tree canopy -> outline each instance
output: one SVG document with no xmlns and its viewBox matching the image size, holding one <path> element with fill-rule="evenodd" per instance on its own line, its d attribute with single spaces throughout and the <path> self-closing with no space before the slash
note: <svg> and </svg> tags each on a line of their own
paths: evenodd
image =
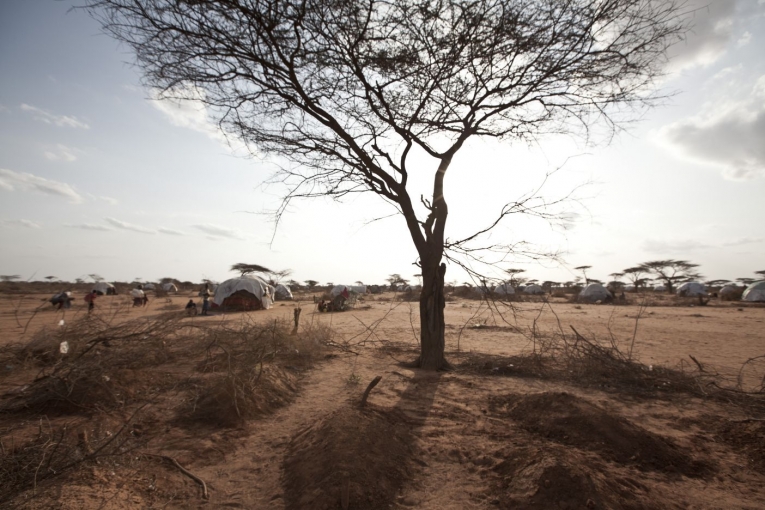
<svg viewBox="0 0 765 510">
<path fill-rule="evenodd" d="M 528 197 L 503 205 L 494 221 L 459 239 L 446 239 L 448 209 L 443 182 L 455 156 L 472 137 L 532 141 L 548 133 L 588 133 L 597 121 L 614 130 L 632 115 L 630 110 L 655 103 L 654 79 L 662 74 L 667 48 L 681 37 L 685 29 L 679 1 L 623 0 L 384 0 L 88 0 L 88 9 L 112 35 L 132 48 L 147 84 L 161 98 L 195 99 L 204 103 L 226 133 L 243 141 L 255 150 L 288 160 L 277 179 L 289 187 L 276 220 L 296 197 L 333 196 L 370 191 L 389 201 L 402 214 L 417 252 L 424 283 L 420 297 L 421 367 L 444 368 L 444 257 L 471 272 L 464 259 L 477 260 L 476 252 L 485 248 L 507 253 L 523 243 L 488 242 L 491 231 L 504 219 L 520 212 L 550 219 L 549 203 Z M 413 198 L 409 173 L 427 171 L 432 182 L 432 194 Z"/>
</svg>

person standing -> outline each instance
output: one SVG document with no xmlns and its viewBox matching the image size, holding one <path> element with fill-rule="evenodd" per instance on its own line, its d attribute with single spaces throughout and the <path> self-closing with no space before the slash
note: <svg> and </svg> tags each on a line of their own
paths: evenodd
<svg viewBox="0 0 765 510">
<path fill-rule="evenodd" d="M 96 290 L 92 290 L 89 294 L 86 295 L 84 299 L 88 304 L 88 313 L 90 313 L 94 310 L 95 304 L 94 304 L 96 299 L 98 295 Z"/>
<path fill-rule="evenodd" d="M 202 310 L 201 315 L 208 315 L 209 308 L 210 304 L 209 302 L 210 294 L 208 284 L 205 284 L 205 288 L 203 289 L 202 296 L 203 297 Z"/>
</svg>

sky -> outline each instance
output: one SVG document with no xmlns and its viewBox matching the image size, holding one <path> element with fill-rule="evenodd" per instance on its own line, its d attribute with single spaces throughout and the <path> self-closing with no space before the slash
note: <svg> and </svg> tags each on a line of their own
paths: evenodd
<svg viewBox="0 0 765 510">
<path fill-rule="evenodd" d="M 101 32 L 99 24 L 67 0 L 2 0 L 0 8 L 0 274 L 37 280 L 49 275 L 69 281 L 96 273 L 111 281 L 155 280 L 166 277 L 195 281 L 206 279 L 221 281 L 233 276 L 228 267 L 237 262 L 257 263 L 275 270 L 292 269 L 295 281 L 382 283 L 392 272 L 414 281 L 416 253 L 403 219 L 376 195 L 359 195 L 339 203 L 324 198 L 292 203 L 276 229 L 271 214 L 284 190 L 269 182 L 278 167 L 267 158 L 250 156 L 237 143 L 227 143 L 200 106 L 156 101 L 143 86 L 129 50 Z M 736 279 L 765 267 L 765 0 L 692 0 L 694 29 L 675 47 L 660 89 L 670 97 L 608 143 L 590 145 L 575 137 L 549 137 L 534 145 L 476 140 L 463 148 L 451 164 L 444 186 L 449 209 L 447 236 L 455 239 L 488 223 L 504 205 L 532 191 L 553 171 L 540 192 L 550 200 L 575 192 L 560 210 L 567 217 L 566 229 L 519 217 L 498 231 L 493 239 L 502 242 L 530 241 L 540 250 L 560 252 L 559 260 L 534 260 L 511 255 L 498 268 L 524 268 L 529 279 L 571 281 L 579 265 L 591 265 L 589 276 L 607 281 L 608 275 L 648 260 L 675 258 L 697 263 L 706 279 Z M 433 168 L 426 168 L 412 179 L 426 193 Z M 447 271 L 446 281 L 467 281 L 467 276 L 453 264 Z"/>
</svg>

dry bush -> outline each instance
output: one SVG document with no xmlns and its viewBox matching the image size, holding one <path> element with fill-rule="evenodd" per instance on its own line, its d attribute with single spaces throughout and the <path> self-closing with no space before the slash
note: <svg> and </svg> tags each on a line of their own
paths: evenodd
<svg viewBox="0 0 765 510">
<path fill-rule="evenodd" d="M 5 353 L 23 366 L 41 366 L 41 371 L 34 381 L 12 395 L 3 395 L 0 412 L 23 412 L 38 413 L 57 412 L 66 414 L 120 407 L 130 402 L 132 395 L 139 392 L 135 376 L 131 376 L 131 372 L 156 366 L 173 360 L 166 344 L 179 332 L 179 317 L 175 315 L 164 315 L 149 319 L 138 319 L 114 326 L 93 317 L 87 317 L 56 330 L 41 330 L 27 345 L 17 345 Z M 63 353 L 61 347 L 65 341 L 69 351 Z"/>
<path fill-rule="evenodd" d="M 87 429 L 93 429 L 92 422 L 69 423 L 53 428 L 49 422 L 40 419 L 37 436 L 16 442 L 13 437 L 2 440 L 2 455 L 0 463 L 0 508 L 28 508 L 29 500 L 35 496 L 34 490 L 50 479 L 66 474 L 81 464 L 89 462 L 99 462 L 106 457 L 124 456 L 136 450 L 140 445 L 140 440 L 130 433 L 130 426 L 134 417 L 141 411 L 141 407 L 112 434 L 102 430 L 93 436 L 88 436 Z"/>
<path fill-rule="evenodd" d="M 290 402 L 298 391 L 297 385 L 298 373 L 310 367 L 328 341 L 329 329 L 318 326 L 305 329 L 299 334 L 294 334 L 290 323 L 283 321 L 275 321 L 266 325 L 243 322 L 235 326 L 221 325 L 206 329 L 201 340 L 206 344 L 205 359 L 197 365 L 197 370 L 205 375 L 196 384 L 189 406 L 179 419 L 179 424 L 203 423 L 207 425 L 228 427 L 240 425 L 248 420 L 268 413 Z"/>
</svg>

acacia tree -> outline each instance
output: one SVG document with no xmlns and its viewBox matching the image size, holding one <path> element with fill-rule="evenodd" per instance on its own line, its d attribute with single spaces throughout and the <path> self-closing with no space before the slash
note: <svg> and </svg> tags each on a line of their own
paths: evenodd
<svg viewBox="0 0 765 510">
<path fill-rule="evenodd" d="M 649 273 L 649 269 L 641 265 L 632 267 L 623 270 L 623 275 L 632 283 L 634 288 L 634 292 L 638 292 L 640 286 L 645 284 L 648 280 L 642 276 Z"/>
<path fill-rule="evenodd" d="M 667 289 L 667 293 L 672 294 L 674 290 L 674 283 L 700 278 L 700 275 L 694 270 L 699 264 L 694 264 L 687 261 L 669 259 L 667 260 L 659 260 L 646 262 L 640 265 L 647 271 L 649 271 L 655 275 L 657 279 L 663 281 L 666 285 Z"/>
<path fill-rule="evenodd" d="M 308 287 L 309 290 L 313 290 L 313 289 L 319 282 L 315 280 L 306 280 L 305 283 Z"/>
<path fill-rule="evenodd" d="M 184 97 L 204 102 L 223 130 L 261 151 L 287 160 L 278 179 L 289 187 L 276 222 L 292 198 L 343 195 L 370 190 L 394 205 L 402 215 L 418 254 L 424 284 L 420 295 L 421 349 L 418 364 L 426 369 L 446 368 L 444 353 L 444 258 L 454 261 L 475 254 L 479 242 L 503 219 L 518 212 L 545 216 L 544 202 L 532 207 L 526 199 L 503 206 L 496 221 L 466 237 L 449 241 L 446 236 L 447 204 L 444 194 L 444 179 L 457 154 L 471 138 L 533 140 L 547 133 L 587 132 L 597 120 L 614 129 L 623 119 L 621 107 L 650 105 L 658 97 L 650 91 L 654 78 L 662 72 L 668 46 L 678 40 L 685 29 L 678 2 L 639 0 L 516 0 L 332 0 L 89 0 L 87 7 L 109 33 L 132 48 L 149 87 L 159 90 L 159 98 Z M 432 193 L 413 197 L 409 179 L 411 171 L 431 173 Z M 422 156 L 413 169 L 413 155 Z"/>
<path fill-rule="evenodd" d="M 254 273 L 269 274 L 273 274 L 275 272 L 263 266 L 256 264 L 240 263 L 236 263 L 231 266 L 230 271 L 236 272 L 240 272 L 241 276 L 243 276 Z"/>
<path fill-rule="evenodd" d="M 586 272 L 587 270 L 592 268 L 592 266 L 590 265 L 584 265 L 574 268 L 574 269 L 582 272 L 584 278 L 585 284 L 585 286 L 590 284 L 590 280 L 587 276 Z"/>
</svg>

